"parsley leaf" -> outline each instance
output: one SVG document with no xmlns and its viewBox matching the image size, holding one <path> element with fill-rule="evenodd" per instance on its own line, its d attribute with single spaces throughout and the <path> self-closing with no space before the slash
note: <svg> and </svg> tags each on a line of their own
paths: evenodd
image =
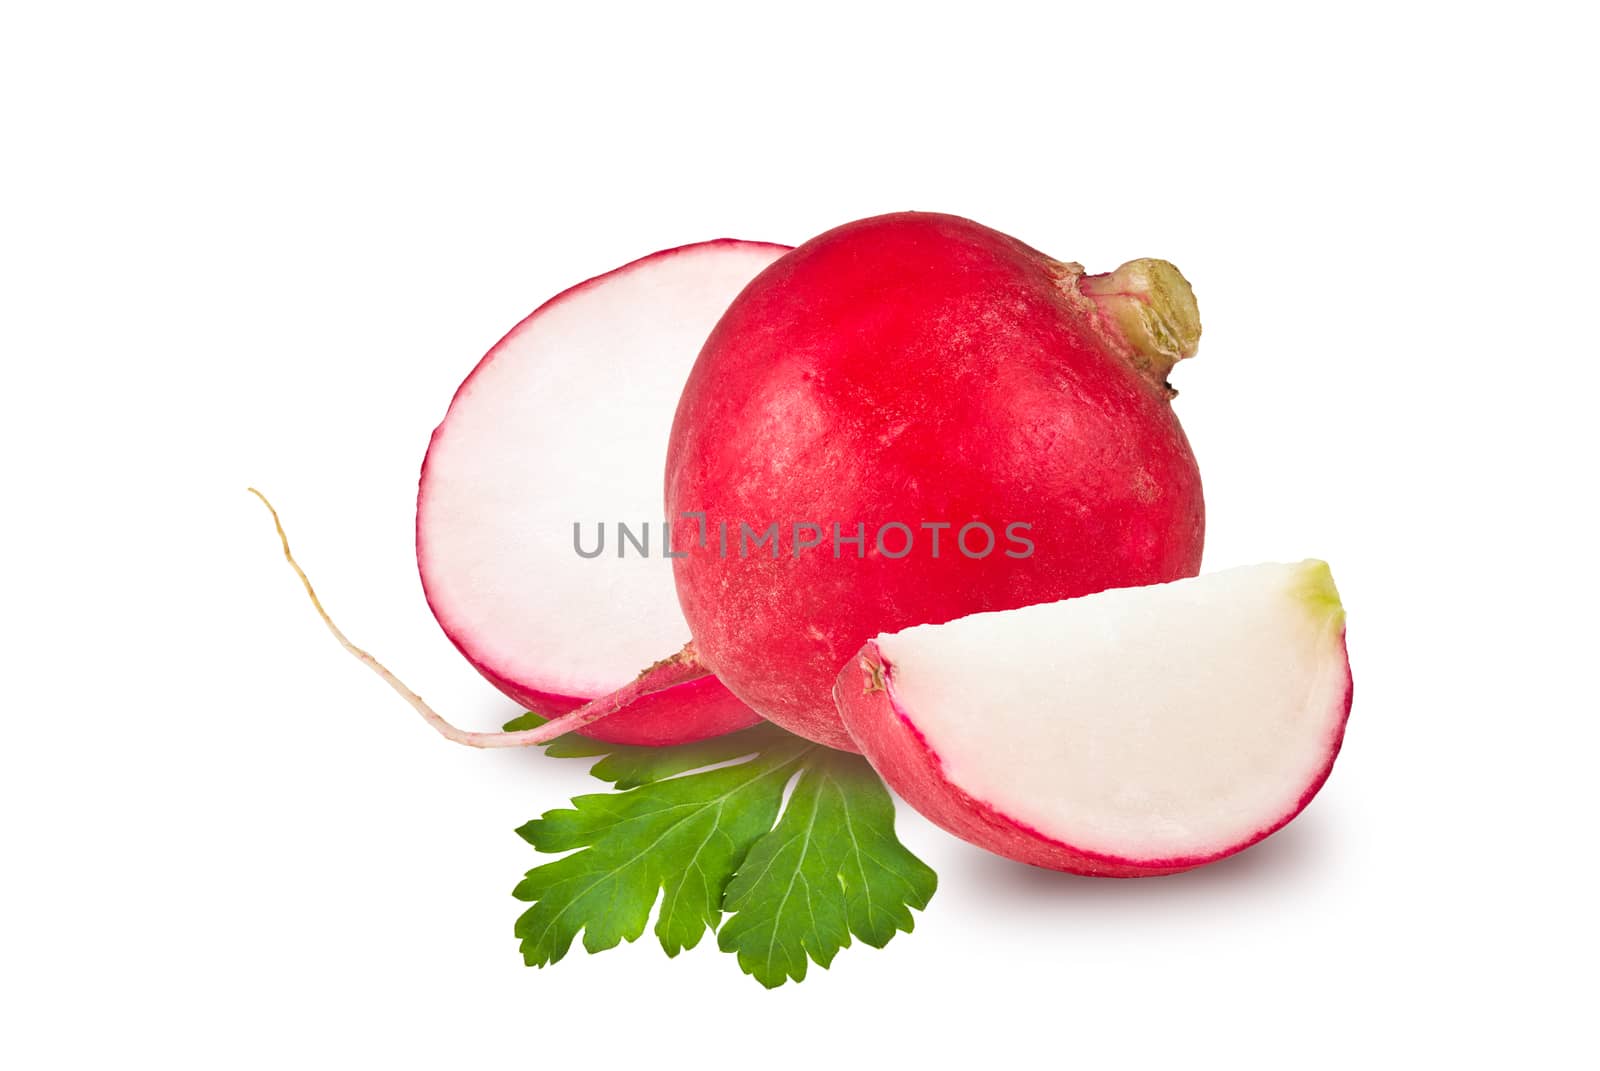
<svg viewBox="0 0 1600 1071">
<path fill-rule="evenodd" d="M 617 746 L 568 734 L 546 746 L 556 757 L 604 757 L 590 771 L 618 791 L 583 796 L 524 825 L 517 832 L 540 852 L 572 853 L 529 871 L 513 895 L 532 904 L 515 928 L 526 964 L 539 967 L 561 960 L 581 931 L 585 949 L 595 953 L 641 937 L 658 901 L 655 934 L 669 957 L 696 945 L 708 930 L 720 929 L 719 948 L 736 954 L 741 968 L 769 988 L 805 978 L 809 958 L 825 968 L 854 935 L 876 948 L 914 925 L 910 908 L 924 909 L 937 887 L 934 872 L 902 846 L 893 833 L 894 805 L 882 783 L 863 759 L 811 743 L 768 724 L 698 743 L 664 748 Z M 533 727 L 543 720 L 529 713 L 505 726 L 509 730 Z M 785 807 L 782 797 L 791 781 L 795 786 Z"/>
<path fill-rule="evenodd" d="M 872 946 L 882 948 L 898 930 L 913 930 L 910 907 L 925 908 L 936 888 L 935 872 L 901 845 L 893 833 L 894 803 L 874 771 L 858 756 L 821 748 L 802 772 L 777 828 L 756 842 L 727 888 L 723 907 L 734 913 L 719 934 L 719 948 L 736 953 L 742 969 L 769 988 L 806 977 L 808 956 L 826 969 L 853 933 Z"/>
</svg>

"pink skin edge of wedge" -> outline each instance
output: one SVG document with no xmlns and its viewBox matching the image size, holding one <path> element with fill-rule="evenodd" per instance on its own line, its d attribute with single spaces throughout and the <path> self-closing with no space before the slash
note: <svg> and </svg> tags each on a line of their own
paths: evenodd
<svg viewBox="0 0 1600 1071">
<path fill-rule="evenodd" d="M 874 641 L 869 641 L 839 675 L 833 692 L 844 721 L 863 753 L 898 795 L 931 821 L 964 840 L 1002 856 L 1039 867 L 1090 876 L 1126 878 L 1176 874 L 1234 855 L 1276 832 L 1298 815 L 1325 784 L 1342 744 L 1354 694 L 1343 634 L 1339 645 L 1344 658 L 1345 683 L 1338 720 L 1329 743 L 1327 759 L 1293 807 L 1242 841 L 1205 855 L 1151 859 L 1134 859 L 1085 850 L 1051 837 L 964 791 L 945 777 L 943 761 L 896 698 L 893 668 Z"/>
</svg>

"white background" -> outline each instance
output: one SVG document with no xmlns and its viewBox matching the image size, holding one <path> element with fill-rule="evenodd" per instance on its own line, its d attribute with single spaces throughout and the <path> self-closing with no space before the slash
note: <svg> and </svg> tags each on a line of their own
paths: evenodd
<svg viewBox="0 0 1600 1071">
<path fill-rule="evenodd" d="M 863 1067 L 922 1064 L 1332 1066 L 1363 1060 L 1570 1066 L 1594 1059 L 1594 432 L 1595 322 L 1592 28 L 1556 5 L 1182 6 L 828 5 L 487 10 L 277 3 L 269 5 L 8 5 L 0 27 L 5 656 L 0 1061 L 10 1066 Z M 650 940 L 537 972 L 520 966 L 509 889 L 536 857 L 512 828 L 587 786 L 581 764 L 449 747 L 330 642 L 284 567 L 250 482 L 274 494 L 308 567 L 348 630 L 464 724 L 495 726 L 509 707 L 458 658 L 429 618 L 414 571 L 410 528 L 417 463 L 455 384 L 502 332 L 553 291 L 651 250 L 720 235 L 797 242 L 844 220 L 907 207 L 962 213 L 1099 271 L 1139 255 L 1171 258 L 1196 285 L 1207 328 L 1201 355 L 1174 376 L 1209 498 L 1208 568 L 1313 554 L 1331 560 L 1348 608 L 1357 698 L 1344 754 L 1323 794 L 1291 828 L 1234 860 L 1179 878 L 1114 883 L 1028 871 L 953 840 L 902 808 L 902 838 L 940 872 L 931 909 L 882 953 L 857 945 L 802 985 L 765 992 L 708 944 L 672 962 Z"/>
</svg>

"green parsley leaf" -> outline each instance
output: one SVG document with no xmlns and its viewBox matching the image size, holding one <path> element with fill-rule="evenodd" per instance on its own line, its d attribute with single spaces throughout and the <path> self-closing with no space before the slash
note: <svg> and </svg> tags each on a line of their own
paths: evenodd
<svg viewBox="0 0 1600 1071">
<path fill-rule="evenodd" d="M 546 746 L 557 757 L 604 757 L 590 771 L 618 791 L 575 797 L 570 808 L 550 811 L 517 831 L 540 852 L 572 853 L 529 871 L 513 895 L 532 904 L 515 925 L 525 962 L 538 967 L 561 960 L 581 931 L 586 950 L 599 952 L 641 936 L 657 903 L 655 935 L 671 957 L 720 927 L 719 947 L 735 954 L 742 969 L 769 988 L 805 978 L 809 958 L 825 968 L 854 935 L 876 948 L 914 926 L 910 908 L 925 909 L 936 887 L 936 875 L 895 839 L 893 801 L 864 759 L 819 746 L 767 724 L 698 743 L 658 749 L 612 745 L 568 734 Z M 511 732 L 543 723 L 530 713 L 507 724 Z M 791 781 L 795 786 L 785 807 L 782 796 Z"/>
<path fill-rule="evenodd" d="M 806 977 L 808 956 L 825 969 L 853 934 L 881 949 L 898 931 L 914 929 L 910 907 L 925 908 L 936 888 L 935 872 L 901 845 L 893 833 L 894 803 L 874 771 L 858 756 L 820 748 L 802 772 L 777 828 L 756 842 L 726 890 L 724 908 L 734 913 L 718 935 L 721 950 L 737 953 L 741 968 L 769 988 Z"/>
</svg>

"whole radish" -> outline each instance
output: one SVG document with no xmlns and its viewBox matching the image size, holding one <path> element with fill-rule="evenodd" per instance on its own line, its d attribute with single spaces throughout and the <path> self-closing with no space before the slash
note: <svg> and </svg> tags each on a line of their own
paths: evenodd
<svg viewBox="0 0 1600 1071">
<path fill-rule="evenodd" d="M 1205 516 L 1199 471 L 1171 404 L 1168 370 L 1195 350 L 1201 326 L 1191 290 L 1177 270 L 1162 260 L 1136 260 L 1107 275 L 1092 275 L 965 218 L 902 212 L 846 224 L 807 242 L 768 266 L 735 299 L 708 338 L 679 401 L 666 461 L 666 511 L 674 523 L 675 580 L 699 660 L 757 712 L 793 732 L 834 747 L 856 750 L 830 694 L 836 677 L 862 644 L 879 633 L 969 615 L 1195 575 L 1200 565 Z"/>
</svg>

